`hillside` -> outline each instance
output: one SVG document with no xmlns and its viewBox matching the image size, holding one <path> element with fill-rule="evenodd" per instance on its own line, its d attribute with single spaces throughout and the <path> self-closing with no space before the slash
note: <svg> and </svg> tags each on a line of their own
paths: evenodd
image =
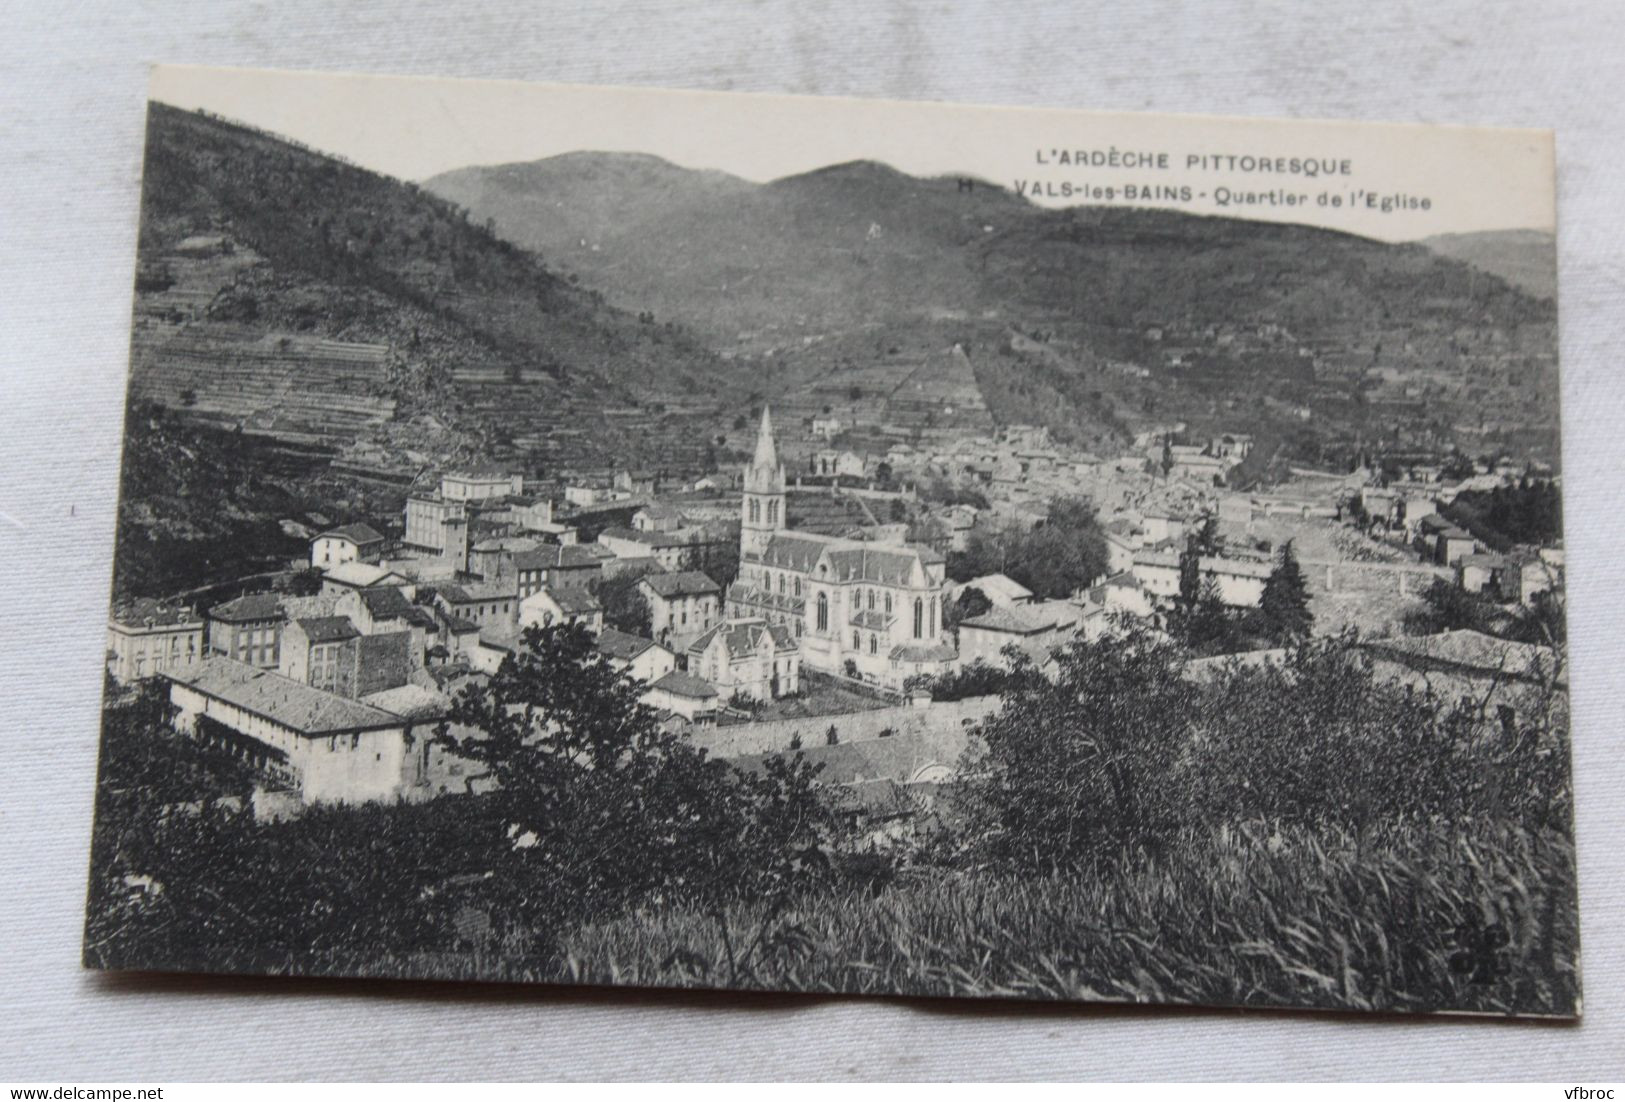
<svg viewBox="0 0 1625 1102">
<path fill-rule="evenodd" d="M 233 123 L 154 104 L 150 111 L 143 191 L 132 393 L 278 434 L 343 438 L 394 418 L 426 410 L 472 434 L 566 409 L 579 414 L 640 399 L 713 392 L 725 383 L 725 364 L 681 332 L 640 321 L 560 278 L 531 256 L 468 218 L 465 211 L 417 188 Z"/>
<path fill-rule="evenodd" d="M 1536 297 L 1551 299 L 1556 298 L 1556 242 L 1553 234 L 1531 230 L 1514 230 L 1442 235 L 1426 238 L 1421 243 L 1439 255 L 1465 263 L 1483 272 L 1496 276 Z"/>
<path fill-rule="evenodd" d="M 429 180 L 424 187 L 470 208 L 503 235 L 603 291 L 611 302 L 672 320 L 757 368 L 758 389 L 862 421 L 878 415 L 874 403 L 817 401 L 835 381 L 858 374 L 865 399 L 893 393 L 928 359 L 957 344 L 968 355 L 987 407 L 996 420 L 1041 422 L 1076 442 L 1104 445 L 1164 419 L 1273 432 L 1306 459 L 1399 427 L 1408 446 L 1461 442 L 1475 451 L 1515 442 L 1556 453 L 1555 327 L 1552 303 L 1418 245 L 1394 245 L 1309 227 L 1121 208 L 1042 209 L 990 184 L 914 178 L 870 161 L 839 165 L 761 185 L 712 178 L 685 180 L 681 168 L 625 165 L 623 154 L 573 154 L 524 166 L 464 170 Z M 621 217 L 575 215 L 587 207 Z"/>
<path fill-rule="evenodd" d="M 706 441 L 691 410 L 712 408 L 729 391 L 731 366 L 679 329 L 617 310 L 467 217 L 467 212 L 418 188 L 243 126 L 154 103 L 149 110 L 131 352 L 130 411 L 121 503 L 117 582 L 121 592 L 161 592 L 167 585 L 204 583 L 300 551 L 277 523 L 303 508 L 389 520 L 404 486 L 426 467 L 465 460 L 498 460 L 533 475 L 566 467 L 647 466 L 690 471 L 703 469 Z"/>
</svg>

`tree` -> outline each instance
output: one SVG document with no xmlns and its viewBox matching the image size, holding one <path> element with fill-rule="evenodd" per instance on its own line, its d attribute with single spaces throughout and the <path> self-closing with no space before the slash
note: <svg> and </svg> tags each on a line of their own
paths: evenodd
<svg viewBox="0 0 1625 1102">
<path fill-rule="evenodd" d="M 1195 548 L 1201 555 L 1212 556 L 1219 554 L 1220 550 L 1220 536 L 1217 516 L 1208 513 L 1202 520 L 1193 538 Z"/>
<path fill-rule="evenodd" d="M 1194 533 L 1187 541 L 1187 545 L 1179 559 L 1179 570 L 1177 606 L 1182 613 L 1189 613 L 1194 607 L 1199 597 L 1202 586 L 1200 567 L 1201 553 Z"/>
<path fill-rule="evenodd" d="M 527 628 L 520 651 L 507 657 L 487 685 L 465 688 L 436 732 L 438 743 L 472 763 L 495 787 L 486 795 L 502 834 L 484 841 L 507 854 L 505 910 L 532 930 L 554 934 L 566 925 L 609 914 L 657 896 L 668 903 L 687 900 L 708 908 L 725 925 L 721 908 L 735 893 L 777 898 L 818 878 L 822 850 L 837 838 L 839 823 L 814 783 L 818 770 L 799 757 L 771 760 L 758 776 L 708 758 L 680 736 L 663 731 L 655 712 L 640 702 L 644 686 L 597 655 L 591 635 L 577 624 Z"/>
<path fill-rule="evenodd" d="M 1172 834 L 1181 815 L 1179 794 L 1165 783 L 1191 732 L 1199 688 L 1183 676 L 1184 656 L 1177 646 L 1136 625 L 1112 641 L 1076 642 L 1056 653 L 1054 678 L 1024 675 L 1018 659 L 1013 689 L 1004 694 L 1002 709 L 977 729 L 985 748 L 967 764 L 959 808 L 966 821 L 966 842 L 974 858 L 1007 867 L 1042 872 L 1079 867 L 1131 843 L 1154 847 Z"/>
<path fill-rule="evenodd" d="M 989 574 L 1003 573 L 1043 598 L 1065 598 L 1103 573 L 1106 562 L 1105 542 L 1091 503 L 1080 498 L 1058 498 L 1050 503 L 1048 523 L 1031 530 L 1012 525 L 973 529 L 965 551 L 952 553 L 946 566 L 949 576 L 962 581 Z"/>
<path fill-rule="evenodd" d="M 1260 604 L 1260 610 L 1268 630 L 1278 643 L 1307 638 L 1312 627 L 1313 616 L 1308 604 L 1307 584 L 1297 560 L 1291 540 L 1283 545 L 1278 562 L 1265 582 Z"/>
<path fill-rule="evenodd" d="M 620 631 L 646 638 L 652 636 L 652 614 L 638 582 L 649 572 L 628 570 L 606 577 L 601 573 L 590 581 L 587 588 L 603 607 L 604 623 Z"/>
<path fill-rule="evenodd" d="M 956 599 L 945 606 L 944 613 L 945 626 L 950 629 L 956 629 L 961 622 L 984 614 L 992 609 L 993 603 L 980 588 L 975 586 L 967 586 L 960 593 Z"/>
<path fill-rule="evenodd" d="M 683 570 L 699 571 L 705 574 L 725 590 L 737 578 L 739 566 L 739 545 L 737 539 L 730 538 L 693 544 L 683 553 Z"/>
</svg>

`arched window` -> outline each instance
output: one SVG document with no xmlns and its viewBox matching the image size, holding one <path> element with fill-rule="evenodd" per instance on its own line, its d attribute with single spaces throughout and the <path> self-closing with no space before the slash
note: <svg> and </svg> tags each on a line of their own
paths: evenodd
<svg viewBox="0 0 1625 1102">
<path fill-rule="evenodd" d="M 884 604 L 885 612 L 889 615 L 892 611 L 892 596 L 888 591 L 884 596 Z"/>
<path fill-rule="evenodd" d="M 913 617 L 913 637 L 917 639 L 922 638 L 923 624 L 923 602 L 920 598 L 916 598 L 914 602 Z"/>
<path fill-rule="evenodd" d="M 933 597 L 931 603 L 930 618 L 929 622 L 930 626 L 930 632 L 933 636 L 937 634 L 940 626 L 939 619 L 939 602 L 937 597 Z"/>
<path fill-rule="evenodd" d="M 853 650 L 855 651 L 860 649 L 861 645 L 860 633 L 854 628 L 853 637 Z"/>
<path fill-rule="evenodd" d="M 769 500 L 768 505 L 767 519 L 769 523 L 776 523 L 778 519 L 778 511 L 779 501 L 775 498 Z"/>
<path fill-rule="evenodd" d="M 874 609 L 876 605 L 875 591 L 871 588 L 868 593 L 867 603 L 870 610 Z"/>
<path fill-rule="evenodd" d="M 751 497 L 748 504 L 749 521 L 755 523 L 759 521 L 760 517 L 759 511 L 760 507 L 760 503 L 757 498 Z"/>
<path fill-rule="evenodd" d="M 802 595 L 800 575 L 796 575 L 793 579 L 793 591 L 795 596 L 799 597 Z"/>
<path fill-rule="evenodd" d="M 820 592 L 817 597 L 817 607 L 816 620 L 817 630 L 821 632 L 828 631 L 828 602 L 826 593 Z"/>
<path fill-rule="evenodd" d="M 875 635 L 871 635 L 869 639 L 869 651 L 870 655 L 875 655 L 877 652 L 877 638 Z"/>
</svg>

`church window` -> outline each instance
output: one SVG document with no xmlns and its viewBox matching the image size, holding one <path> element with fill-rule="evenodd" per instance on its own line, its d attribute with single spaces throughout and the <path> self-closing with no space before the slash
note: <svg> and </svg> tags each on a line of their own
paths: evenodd
<svg viewBox="0 0 1625 1102">
<path fill-rule="evenodd" d="M 921 638 L 923 629 L 923 603 L 920 598 L 916 598 L 914 602 L 913 619 L 913 637 L 917 639 Z"/>
<path fill-rule="evenodd" d="M 755 497 L 749 499 L 748 509 L 750 522 L 755 523 L 759 521 L 760 517 L 760 502 Z"/>
<path fill-rule="evenodd" d="M 820 592 L 817 597 L 817 612 L 816 617 L 817 630 L 821 632 L 828 630 L 828 602 L 826 593 Z"/>
<path fill-rule="evenodd" d="M 875 635 L 871 635 L 869 639 L 869 651 L 870 655 L 875 655 L 877 652 L 877 638 Z"/>
<path fill-rule="evenodd" d="M 867 601 L 868 607 L 871 610 L 875 609 L 876 605 L 875 591 L 872 588 L 868 593 Z"/>
<path fill-rule="evenodd" d="M 884 608 L 886 613 L 889 614 L 892 612 L 892 596 L 888 591 L 884 597 Z"/>
<path fill-rule="evenodd" d="M 770 524 L 777 523 L 779 501 L 775 498 L 769 500 L 767 507 L 767 519 Z"/>
<path fill-rule="evenodd" d="M 859 650 L 861 646 L 860 633 L 856 630 L 853 631 L 853 647 L 854 651 Z"/>
<path fill-rule="evenodd" d="M 801 597 L 801 581 L 799 575 L 796 575 L 793 579 L 793 592 L 796 597 Z"/>
<path fill-rule="evenodd" d="M 778 576 L 778 591 L 780 595 L 785 594 L 785 575 L 781 572 Z"/>
</svg>

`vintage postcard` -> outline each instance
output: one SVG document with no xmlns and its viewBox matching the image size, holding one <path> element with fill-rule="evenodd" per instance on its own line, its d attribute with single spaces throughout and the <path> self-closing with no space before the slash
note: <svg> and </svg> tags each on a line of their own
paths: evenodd
<svg viewBox="0 0 1625 1102">
<path fill-rule="evenodd" d="M 1581 1011 L 1567 699 L 1552 135 L 1536 131 L 1184 117 L 167 67 L 154 70 L 146 136 L 119 521 L 84 961 L 99 968 L 1572 1017 Z"/>
</svg>

